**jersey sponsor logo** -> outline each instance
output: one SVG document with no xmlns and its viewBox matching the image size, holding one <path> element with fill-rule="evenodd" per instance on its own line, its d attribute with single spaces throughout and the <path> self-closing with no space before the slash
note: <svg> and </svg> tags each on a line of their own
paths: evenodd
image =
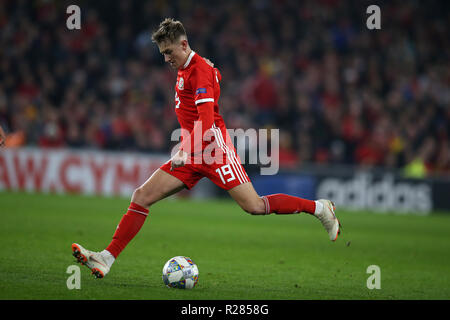
<svg viewBox="0 0 450 320">
<path fill-rule="evenodd" d="M 179 90 L 183 90 L 184 88 L 184 80 L 181 76 L 178 83 L 178 88 Z"/>
<path fill-rule="evenodd" d="M 206 93 L 207 92 L 206 88 L 199 88 L 197 89 L 195 94 L 197 95 L 202 93 Z"/>
</svg>

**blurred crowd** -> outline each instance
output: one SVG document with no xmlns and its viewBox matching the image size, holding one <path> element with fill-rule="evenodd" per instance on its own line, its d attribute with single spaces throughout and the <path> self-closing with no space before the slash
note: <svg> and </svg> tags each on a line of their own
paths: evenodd
<svg viewBox="0 0 450 320">
<path fill-rule="evenodd" d="M 171 132 L 179 127 L 174 110 L 174 89 L 176 74 L 165 62 L 149 35 L 164 17 L 172 17 L 183 21 L 191 47 L 199 54 L 210 59 L 222 73 L 220 109 L 228 128 L 280 128 L 280 164 L 282 168 L 298 168 L 305 164 L 351 164 L 359 166 L 401 169 L 413 175 L 450 175 L 450 57 L 449 35 L 450 11 L 448 1 L 391 1 L 381 4 L 381 30 L 369 30 L 366 25 L 368 1 L 309 0 L 197 1 L 98 1 L 0 0 L 0 124 L 8 134 L 7 146 L 24 145 L 58 148 L 62 147 L 151 152 L 168 152 L 174 144 L 170 139 Z M 76 3 L 81 9 L 81 30 L 68 30 L 66 7 Z"/>
</svg>

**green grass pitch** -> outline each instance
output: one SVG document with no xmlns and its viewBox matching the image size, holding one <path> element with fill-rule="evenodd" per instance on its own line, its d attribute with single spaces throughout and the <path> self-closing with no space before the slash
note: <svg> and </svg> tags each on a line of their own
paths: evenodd
<svg viewBox="0 0 450 320">
<path fill-rule="evenodd" d="M 77 242 L 92 250 L 102 250 L 109 242 L 118 223 L 129 204 L 129 199 L 92 197 L 69 195 L 49 195 L 7 192 L 0 192 L 0 299 L 184 299 L 188 300 L 205 299 L 247 300 L 280 299 L 450 299 L 450 214 L 437 214 L 429 216 L 397 215 L 385 215 L 363 212 L 347 212 L 338 209 L 337 213 L 343 224 L 343 233 L 335 243 L 331 242 L 318 220 L 306 214 L 290 215 L 250 216 L 230 200 L 195 201 L 183 199 L 167 199 L 154 205 L 141 231 L 122 253 L 105 279 L 94 279 L 86 267 L 76 264 L 71 254 L 71 242 Z M 192 290 L 171 289 L 164 286 L 161 277 L 162 268 L 167 259 L 177 255 L 189 256 L 197 263 L 200 273 L 198 286 Z M 78 265 L 81 269 L 81 289 L 69 290 L 65 284 L 69 275 L 65 272 L 70 265 Z M 378 265 L 381 271 L 381 289 L 369 290 L 366 285 L 369 275 L 366 268 L 371 265 Z"/>
</svg>

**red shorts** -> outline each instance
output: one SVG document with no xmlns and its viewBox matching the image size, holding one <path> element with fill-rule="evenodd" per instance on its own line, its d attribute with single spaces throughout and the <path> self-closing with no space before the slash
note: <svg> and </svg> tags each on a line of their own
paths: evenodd
<svg viewBox="0 0 450 320">
<path fill-rule="evenodd" d="M 180 180 L 190 189 L 196 185 L 201 178 L 206 177 L 219 187 L 225 190 L 229 190 L 239 185 L 250 181 L 250 180 L 242 165 L 239 157 L 236 153 L 234 149 L 229 148 L 223 155 L 223 160 L 214 162 L 210 164 L 205 163 L 197 164 L 193 160 L 181 167 L 176 168 L 171 171 L 171 160 L 168 161 L 159 168 Z"/>
</svg>

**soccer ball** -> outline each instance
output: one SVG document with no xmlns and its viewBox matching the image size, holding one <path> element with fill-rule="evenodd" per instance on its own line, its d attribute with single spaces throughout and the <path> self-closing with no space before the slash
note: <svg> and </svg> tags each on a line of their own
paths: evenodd
<svg viewBox="0 0 450 320">
<path fill-rule="evenodd" d="M 162 272 L 162 277 L 163 281 L 166 286 L 171 288 L 188 289 L 192 289 L 197 284 L 198 280 L 199 273 L 197 265 L 188 257 L 182 256 L 177 256 L 168 260 L 164 266 Z"/>
</svg>

